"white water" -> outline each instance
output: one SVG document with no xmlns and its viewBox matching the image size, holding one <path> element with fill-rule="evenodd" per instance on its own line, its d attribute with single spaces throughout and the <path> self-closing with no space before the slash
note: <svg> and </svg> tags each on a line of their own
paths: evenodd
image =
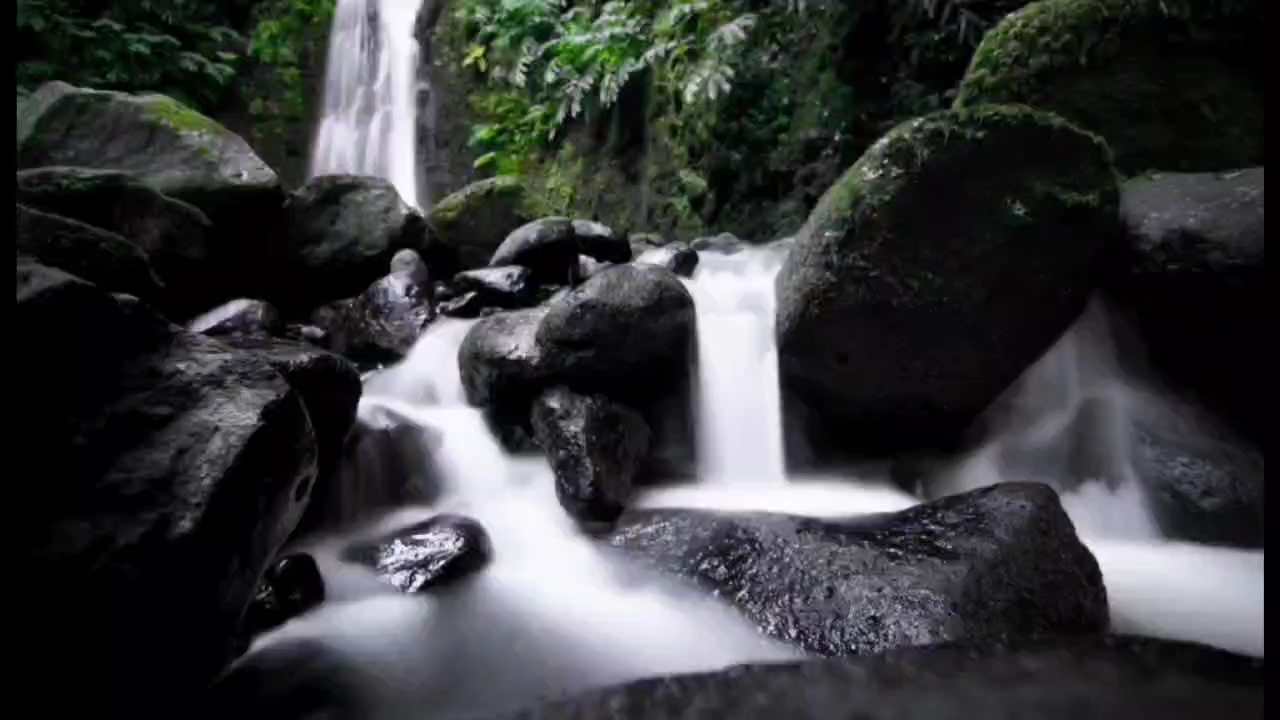
<svg viewBox="0 0 1280 720">
<path fill-rule="evenodd" d="M 406 203 L 418 207 L 429 199 L 419 195 L 417 157 L 416 101 L 419 83 L 417 76 L 419 49 L 413 33 L 422 0 L 337 0 L 328 51 L 323 107 L 313 151 L 311 175 L 348 174 L 381 177 L 392 184 Z"/>
</svg>

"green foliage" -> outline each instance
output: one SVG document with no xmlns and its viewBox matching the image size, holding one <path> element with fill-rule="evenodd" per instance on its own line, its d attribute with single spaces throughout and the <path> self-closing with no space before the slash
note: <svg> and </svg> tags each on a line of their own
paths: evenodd
<svg viewBox="0 0 1280 720">
<path fill-rule="evenodd" d="M 120 0 L 96 4 L 83 0 L 17 0 L 16 23 L 18 50 L 16 77 L 18 86 L 29 90 L 43 82 L 56 79 L 94 88 L 128 91 L 158 91 L 203 108 L 212 105 L 232 81 L 242 54 L 243 38 L 209 7 L 213 4 L 196 0 Z"/>
<path fill-rule="evenodd" d="M 255 119 L 257 135 L 269 142 L 281 142 L 294 126 L 307 122 L 307 92 L 304 69 L 315 64 L 317 59 L 309 54 L 313 47 L 323 47 L 322 39 L 327 36 L 336 0 L 269 0 L 260 5 L 257 11 L 257 21 L 250 38 L 249 55 L 259 66 L 268 70 L 262 89 L 251 100 L 249 109 Z"/>
</svg>

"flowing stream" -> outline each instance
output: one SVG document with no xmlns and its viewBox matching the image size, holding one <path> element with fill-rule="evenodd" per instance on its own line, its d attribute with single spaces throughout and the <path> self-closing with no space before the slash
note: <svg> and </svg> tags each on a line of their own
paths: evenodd
<svg viewBox="0 0 1280 720">
<path fill-rule="evenodd" d="M 555 500 L 551 471 L 542 458 L 510 456 L 501 449 L 477 410 L 464 403 L 456 354 L 471 321 L 443 319 L 433 324 L 401 363 L 367 377 L 359 412 L 363 422 L 407 425 L 440 486 L 431 505 L 405 505 L 371 522 L 309 541 L 325 578 L 328 597 L 323 606 L 259 638 L 239 664 L 267 674 L 266 692 L 284 695 L 309 685 L 362 702 L 360 716 L 374 720 L 461 717 L 482 715 L 543 697 L 644 676 L 798 657 L 797 650 L 765 638 L 722 601 L 642 571 L 581 534 Z M 1204 547 L 1162 537 L 1133 469 L 1128 429 L 1133 411 L 1164 412 L 1159 401 L 1119 372 L 1102 308 L 1095 306 L 989 411 L 987 442 L 934 472 L 925 495 L 932 497 L 1008 480 L 1040 479 L 1057 486 L 1068 513 L 1104 570 L 1115 630 L 1197 641 L 1262 656 L 1263 552 Z M 728 255 L 707 251 L 688 286 L 697 304 L 699 362 L 697 395 L 698 475 L 695 484 L 649 491 L 635 500 L 637 506 L 772 511 L 826 517 L 898 510 L 921 501 L 878 476 L 797 477 L 786 474 L 774 332 L 774 277 L 790 245 L 785 241 Z M 415 104 L 417 49 L 411 32 L 421 0 L 339 0 L 332 30 L 323 115 L 316 142 L 313 173 L 362 173 L 389 179 L 408 202 L 420 202 L 415 164 Z M 494 550 L 491 565 L 467 579 L 426 596 L 401 596 L 365 570 L 338 559 L 341 546 L 444 511 L 470 515 L 487 528 Z"/>
</svg>

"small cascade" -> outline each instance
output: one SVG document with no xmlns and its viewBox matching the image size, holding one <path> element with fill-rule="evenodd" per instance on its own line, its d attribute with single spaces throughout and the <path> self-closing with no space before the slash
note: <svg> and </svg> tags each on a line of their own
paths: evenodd
<svg viewBox="0 0 1280 720">
<path fill-rule="evenodd" d="M 322 113 L 313 151 L 311 175 L 348 174 L 382 177 L 391 183 L 406 202 L 418 208 L 429 199 L 421 196 L 417 162 L 418 45 L 414 35 L 415 22 L 423 0 L 337 0 L 329 44 Z"/>
</svg>

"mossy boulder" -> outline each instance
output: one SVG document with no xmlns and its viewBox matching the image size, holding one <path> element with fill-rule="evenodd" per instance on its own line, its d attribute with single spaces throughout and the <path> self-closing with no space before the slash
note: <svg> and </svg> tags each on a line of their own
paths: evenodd
<svg viewBox="0 0 1280 720">
<path fill-rule="evenodd" d="M 223 278 L 209 271 L 214 252 L 210 221 L 202 212 L 190 204 L 171 198 L 125 172 L 74 167 L 49 167 L 19 171 L 16 176 L 17 200 L 31 208 L 77 220 L 116 234 L 144 250 L 156 272 L 170 289 L 170 307 L 163 308 L 181 320 L 228 299 L 220 288 Z"/>
<path fill-rule="evenodd" d="M 818 420 L 818 447 L 873 453 L 948 444 L 1005 388 L 1059 337 L 1082 310 L 1103 255 L 1120 237 L 1117 179 L 1105 143 L 1054 115 L 1018 106 L 986 106 L 934 113 L 899 125 L 875 144 L 828 190 L 797 235 L 794 248 L 779 274 L 777 327 L 780 368 L 787 393 L 803 401 L 806 416 Z"/>
<path fill-rule="evenodd" d="M 957 92 L 956 107 L 993 103 L 1021 103 L 1051 111 L 1105 138 L 1115 153 L 1117 167 L 1128 175 L 1153 170 L 1222 170 L 1263 164 L 1264 102 L 1261 74 L 1262 4 L 1252 0 L 1040 0 L 1007 17 L 985 35 Z"/>
<path fill-rule="evenodd" d="M 198 207 L 213 222 L 220 253 L 226 256 L 227 279 L 251 283 L 253 274 L 245 271 L 259 266 L 264 249 L 276 237 L 284 196 L 279 179 L 244 140 L 211 119 L 166 96 L 157 94 L 129 94 L 58 86 L 53 98 L 29 118 L 30 130 L 19 140 L 17 168 L 69 166 L 126 171 L 160 192 Z M 231 293 L 254 295 L 257 287 L 237 287 Z"/>
<path fill-rule="evenodd" d="M 433 243 L 427 261 L 433 265 L 445 265 L 454 270 L 484 268 L 509 233 L 534 220 L 553 214 L 545 201 L 518 178 L 511 176 L 499 176 L 470 184 L 436 203 L 427 216 Z"/>
</svg>

